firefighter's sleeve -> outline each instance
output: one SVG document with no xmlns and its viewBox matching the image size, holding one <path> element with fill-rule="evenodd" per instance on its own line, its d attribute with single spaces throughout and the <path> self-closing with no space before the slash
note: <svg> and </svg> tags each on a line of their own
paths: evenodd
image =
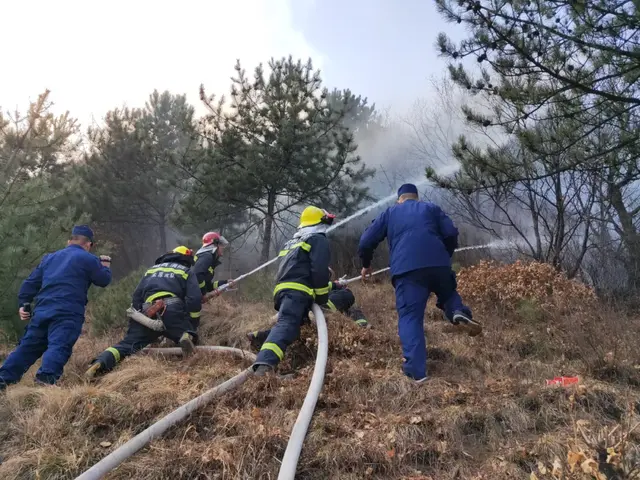
<svg viewBox="0 0 640 480">
<path fill-rule="evenodd" d="M 209 275 L 208 269 L 209 265 L 207 259 L 207 255 L 203 255 L 199 256 L 192 270 L 196 276 L 199 288 L 201 291 L 201 296 L 213 290 L 213 286 L 211 282 L 212 278 L 212 275 Z"/>
<path fill-rule="evenodd" d="M 329 240 L 323 235 L 313 235 L 307 242 L 312 246 L 309 252 L 311 267 L 311 281 L 315 296 L 315 302 L 319 305 L 323 305 L 327 303 L 328 299 L 330 274 L 329 270 L 330 258 Z"/>
<path fill-rule="evenodd" d="M 198 284 L 197 276 L 190 272 L 187 278 L 185 300 L 184 298 L 186 310 L 189 314 L 190 318 L 196 319 L 200 317 L 202 301 L 202 296 L 200 288 Z"/>
<path fill-rule="evenodd" d="M 439 207 L 436 207 L 435 216 L 437 217 L 437 221 L 442 240 L 450 257 L 452 257 L 458 247 L 458 239 L 459 233 L 450 217 L 443 212 Z"/>
<path fill-rule="evenodd" d="M 110 267 L 103 266 L 99 258 L 93 255 L 91 255 L 86 257 L 90 263 L 88 267 L 91 273 L 90 279 L 93 284 L 99 287 L 105 288 L 111 283 L 112 277 L 112 273 Z"/>
<path fill-rule="evenodd" d="M 377 217 L 365 231 L 360 238 L 358 250 L 358 254 L 361 259 L 363 268 L 370 268 L 375 249 L 384 240 L 387 234 L 388 214 L 389 210 L 387 209 Z"/>
<path fill-rule="evenodd" d="M 41 287 L 43 275 L 42 267 L 46 257 L 45 255 L 42 261 L 31 273 L 28 278 L 24 280 L 19 291 L 18 297 L 20 305 L 27 303 L 31 303 L 38 293 Z"/>
<path fill-rule="evenodd" d="M 218 281 L 214 281 L 213 284 L 213 289 L 216 289 L 220 287 L 229 283 L 229 280 L 222 280 Z"/>
<path fill-rule="evenodd" d="M 142 310 L 142 306 L 144 302 L 143 293 L 144 293 L 143 284 L 144 274 L 143 279 L 139 282 L 132 296 L 132 307 L 140 312 Z"/>
</svg>

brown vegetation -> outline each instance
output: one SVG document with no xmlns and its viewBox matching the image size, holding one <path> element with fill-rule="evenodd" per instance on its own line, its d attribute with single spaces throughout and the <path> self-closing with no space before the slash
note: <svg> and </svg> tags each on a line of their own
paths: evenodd
<svg viewBox="0 0 640 480">
<path fill-rule="evenodd" d="M 640 463 L 640 408 L 640 353 L 637 347 L 640 321 L 599 307 L 584 308 L 591 298 L 584 286 L 567 286 L 538 266 L 497 267 L 484 264 L 459 273 L 460 290 L 482 314 L 486 334 L 473 338 L 443 333 L 444 322 L 427 320 L 431 380 L 419 387 L 403 378 L 392 287 L 387 283 L 355 287 L 357 298 L 369 316 L 374 329 L 363 330 L 341 315 L 329 316 L 330 350 L 325 383 L 298 467 L 299 479 L 482 479 L 531 478 L 598 479 L 629 478 Z M 33 387 L 29 374 L 21 385 L 10 388 L 0 403 L 0 453 L 5 461 L 0 466 L 0 479 L 72 479 L 109 452 L 187 400 L 239 372 L 246 364 L 230 357 L 200 354 L 186 361 L 140 356 L 126 360 L 116 371 L 91 385 L 79 378 L 91 357 L 114 339 L 86 337 L 78 344 L 60 387 Z M 109 479 L 275 479 L 290 432 L 304 398 L 313 367 L 316 345 L 315 328 L 307 326 L 288 354 L 281 370 L 298 372 L 292 380 L 254 379 L 193 415 L 110 474 Z M 217 300 L 207 311 L 202 332 L 207 344 L 240 344 L 246 331 L 269 323 L 272 305 L 240 303 L 231 295 Z M 578 375 L 581 383 L 571 387 L 547 387 L 544 380 L 563 375 Z M 550 283 L 557 296 L 553 303 L 537 294 Z M 538 272 L 539 283 L 527 280 L 523 272 Z M 563 305 L 562 312 L 551 316 L 551 305 Z"/>
</svg>

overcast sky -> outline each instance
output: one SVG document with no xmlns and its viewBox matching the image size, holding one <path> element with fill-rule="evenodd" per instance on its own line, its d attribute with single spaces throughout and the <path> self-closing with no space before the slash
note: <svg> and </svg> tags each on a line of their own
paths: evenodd
<svg viewBox="0 0 640 480">
<path fill-rule="evenodd" d="M 437 33 L 445 27 L 430 0 L 184 0 L 180 2 L 137 0 L 2 0 L 0 4 L 3 40 L 2 72 L 0 76 L 0 106 L 4 109 L 23 108 L 43 90 L 49 87 L 57 111 L 70 110 L 85 126 L 92 118 L 99 121 L 109 109 L 122 105 L 141 106 L 153 88 L 187 94 L 191 103 L 198 104 L 197 91 L 202 82 L 210 92 L 227 92 L 236 58 L 249 68 L 274 56 L 311 57 L 321 70 L 327 87 L 348 88 L 396 111 L 406 108 L 415 97 L 429 94 L 428 76 L 442 71 L 444 63 L 438 59 L 433 46 Z"/>
</svg>

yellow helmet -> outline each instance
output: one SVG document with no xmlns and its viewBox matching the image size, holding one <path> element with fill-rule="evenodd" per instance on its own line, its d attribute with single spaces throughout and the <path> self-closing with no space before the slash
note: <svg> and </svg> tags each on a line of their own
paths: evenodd
<svg viewBox="0 0 640 480">
<path fill-rule="evenodd" d="M 189 256 L 193 256 L 193 251 L 187 247 L 185 246 L 179 246 L 175 248 L 174 248 L 172 252 L 180 254 Z"/>
<path fill-rule="evenodd" d="M 317 225 L 321 223 L 329 225 L 333 223 L 335 216 L 327 212 L 327 211 L 314 206 L 310 206 L 305 208 L 301 214 L 299 228 Z"/>
</svg>

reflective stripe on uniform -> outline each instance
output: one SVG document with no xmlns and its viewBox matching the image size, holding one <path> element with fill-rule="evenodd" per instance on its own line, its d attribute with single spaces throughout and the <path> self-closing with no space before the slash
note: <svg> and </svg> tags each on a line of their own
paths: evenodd
<svg viewBox="0 0 640 480">
<path fill-rule="evenodd" d="M 162 291 L 151 295 L 145 300 L 145 303 L 151 303 L 155 300 L 161 297 L 176 297 L 176 295 L 170 292 L 166 291 Z"/>
<path fill-rule="evenodd" d="M 217 289 L 219 286 L 219 281 L 214 281 L 213 284 L 214 289 Z"/>
<path fill-rule="evenodd" d="M 105 350 L 109 352 L 113 355 L 113 356 L 116 362 L 116 363 L 120 362 L 121 357 L 120 353 L 117 349 L 113 347 L 110 347 Z"/>
<path fill-rule="evenodd" d="M 329 293 L 329 286 L 321 288 L 315 289 L 314 288 L 315 295 L 325 295 Z"/>
<path fill-rule="evenodd" d="M 178 275 L 179 275 L 186 280 L 188 276 L 188 274 L 186 271 L 174 268 L 164 267 L 158 267 L 154 268 L 148 269 L 144 276 L 150 275 L 161 272 L 164 273 L 172 273 Z"/>
<path fill-rule="evenodd" d="M 276 354 L 280 361 L 284 358 L 284 354 L 282 350 L 278 345 L 274 343 L 269 342 L 263 344 L 260 350 L 269 350 Z"/>
<path fill-rule="evenodd" d="M 306 251 L 309 252 L 311 249 L 311 245 L 305 242 L 298 242 L 300 243 L 292 244 L 290 248 L 281 250 L 279 254 L 280 257 L 285 255 L 296 248 L 301 248 Z"/>
<path fill-rule="evenodd" d="M 315 298 L 314 291 L 309 287 L 303 284 L 294 282 L 284 282 L 277 285 L 276 286 L 273 293 L 275 295 L 282 290 L 286 290 L 287 289 L 300 291 L 306 293 L 311 296 Z"/>
<path fill-rule="evenodd" d="M 359 325 L 364 325 L 368 324 L 368 321 L 365 319 L 359 319 L 354 322 L 358 324 Z"/>
<path fill-rule="evenodd" d="M 200 318 L 201 314 L 201 312 L 190 312 L 189 314 L 191 318 Z"/>
<path fill-rule="evenodd" d="M 204 281 L 203 281 L 199 283 L 199 288 L 201 288 L 201 289 L 205 287 L 206 282 Z"/>
<path fill-rule="evenodd" d="M 210 274 L 211 272 L 212 276 L 214 273 L 214 269 L 213 267 L 209 267 L 208 270 Z"/>
<path fill-rule="evenodd" d="M 337 309 L 334 303 L 330 300 L 327 303 L 328 308 L 332 311 L 335 312 L 337 311 Z"/>
</svg>

